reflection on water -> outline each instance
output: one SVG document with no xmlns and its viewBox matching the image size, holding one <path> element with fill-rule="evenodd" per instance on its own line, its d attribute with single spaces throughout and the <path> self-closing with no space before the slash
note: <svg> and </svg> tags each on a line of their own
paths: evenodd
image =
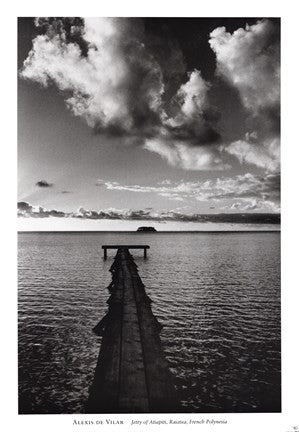
<svg viewBox="0 0 299 432">
<path fill-rule="evenodd" d="M 92 328 L 106 312 L 109 293 L 106 289 L 111 277 L 109 270 L 114 252 L 110 251 L 108 260 L 103 262 L 101 244 L 149 243 L 151 249 L 145 262 L 141 250 L 133 253 L 147 291 L 153 301 L 153 312 L 164 326 L 160 336 L 182 401 L 182 410 L 186 412 L 280 412 L 280 233 L 179 233 L 175 234 L 93 233 L 19 234 L 19 387 L 20 413 L 78 413 L 83 411 L 95 368 L 101 340 L 92 333 Z"/>
</svg>

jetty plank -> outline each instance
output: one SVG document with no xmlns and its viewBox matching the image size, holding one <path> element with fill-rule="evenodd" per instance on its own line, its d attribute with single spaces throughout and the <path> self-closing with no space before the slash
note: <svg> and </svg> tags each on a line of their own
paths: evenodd
<svg viewBox="0 0 299 432">
<path fill-rule="evenodd" d="M 143 359 L 142 347 L 141 343 L 138 316 L 133 286 L 127 260 L 129 258 L 128 251 L 122 249 L 121 253 L 122 265 L 121 270 L 123 274 L 124 280 L 123 311 L 122 348 L 122 357 L 120 373 L 120 392 L 119 407 L 121 412 L 148 412 L 149 408 Z"/>
<path fill-rule="evenodd" d="M 134 286 L 139 317 L 140 331 L 144 355 L 144 365 L 147 379 L 150 407 L 150 412 L 168 412 L 172 410 L 176 402 L 172 382 L 172 377 L 169 370 L 167 361 L 164 354 L 159 334 L 161 327 L 156 318 L 151 311 L 150 300 L 147 296 L 144 289 L 139 275 L 134 276 Z"/>
</svg>

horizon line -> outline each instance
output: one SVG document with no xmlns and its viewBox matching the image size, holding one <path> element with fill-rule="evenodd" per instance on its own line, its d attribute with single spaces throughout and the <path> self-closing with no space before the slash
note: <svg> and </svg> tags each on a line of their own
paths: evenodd
<svg viewBox="0 0 299 432">
<path fill-rule="evenodd" d="M 138 232 L 137 230 L 131 231 L 133 230 L 25 230 L 27 231 L 17 230 L 17 234 L 36 233 L 135 233 L 139 235 L 142 234 L 148 234 L 153 235 L 161 233 L 266 233 L 281 232 L 281 229 L 258 230 L 257 229 L 253 230 L 166 230 L 151 232 Z"/>
</svg>

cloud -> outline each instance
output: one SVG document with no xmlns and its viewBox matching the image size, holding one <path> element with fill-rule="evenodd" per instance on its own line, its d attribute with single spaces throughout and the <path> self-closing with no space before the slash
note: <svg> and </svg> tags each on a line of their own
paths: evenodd
<svg viewBox="0 0 299 432">
<path fill-rule="evenodd" d="M 265 139 L 262 143 L 253 143 L 249 140 L 239 140 L 232 143 L 227 146 L 223 147 L 224 151 L 234 156 L 238 159 L 241 164 L 251 164 L 264 169 L 268 171 L 278 171 L 280 167 L 280 138 L 274 137 L 269 139 Z"/>
<path fill-rule="evenodd" d="M 106 186 L 105 185 L 105 184 L 104 180 L 100 179 L 97 179 L 96 184 L 95 182 L 95 186 L 100 187 Z"/>
<path fill-rule="evenodd" d="M 18 211 L 21 212 L 30 212 L 32 208 L 32 206 L 27 202 L 18 202 L 17 207 Z"/>
<path fill-rule="evenodd" d="M 246 134 L 246 139 L 241 139 L 224 146 L 224 150 L 229 154 L 236 157 L 241 164 L 250 164 L 271 171 L 279 171 L 280 161 L 280 36 L 279 26 L 272 21 L 264 19 L 251 26 L 247 25 L 245 29 L 241 28 L 231 34 L 223 27 L 215 29 L 210 35 L 209 43 L 216 55 L 216 73 L 238 90 L 242 102 L 248 113 L 248 125 L 253 129 Z"/>
<path fill-rule="evenodd" d="M 53 183 L 50 183 L 45 180 L 41 180 L 37 182 L 36 185 L 37 186 L 41 188 L 44 188 L 53 187 Z"/>
<path fill-rule="evenodd" d="M 231 206 L 224 206 L 224 208 L 222 209 L 238 210 L 238 212 L 246 212 L 255 211 L 255 212 L 268 210 L 270 212 L 275 214 L 280 212 L 280 204 L 277 202 L 267 201 L 261 202 L 260 200 L 254 199 L 243 199 L 243 201 L 238 201 L 234 202 Z"/>
<path fill-rule="evenodd" d="M 249 201 L 256 200 L 257 206 L 260 210 L 276 211 L 279 210 L 280 196 L 280 175 L 277 173 L 270 173 L 263 175 L 256 175 L 249 173 L 245 174 L 232 177 L 220 177 L 212 180 L 187 182 L 183 181 L 172 183 L 168 180 L 163 182 L 157 186 L 122 185 L 117 182 L 105 182 L 104 184 L 108 190 L 113 191 L 113 190 L 137 193 L 153 193 L 167 198 L 171 200 L 183 201 L 185 199 L 197 201 L 211 201 L 220 203 L 224 200 L 239 200 L 238 207 L 242 207 L 245 210 L 252 210 L 247 206 Z M 232 209 L 237 208 L 235 205 Z"/>
<path fill-rule="evenodd" d="M 264 175 L 255 175 L 248 173 L 244 175 L 240 175 L 230 178 L 219 178 L 214 183 L 210 181 L 206 182 L 201 192 L 197 197 L 198 201 L 212 200 L 218 202 L 220 204 L 226 200 L 234 200 L 233 204 L 229 207 L 226 205 L 221 206 L 224 210 L 228 208 L 232 210 L 238 210 L 247 212 L 255 210 L 266 212 L 273 212 L 275 213 L 280 211 L 280 175 L 272 173 Z"/>
<path fill-rule="evenodd" d="M 84 18 L 82 26 L 71 26 L 70 34 L 76 32 L 77 36 L 83 41 L 87 49 L 84 56 L 80 45 L 69 39 L 69 34 L 64 20 L 51 20 L 38 20 L 37 25 L 46 27 L 46 34 L 37 36 L 34 40 L 32 49 L 25 63 L 20 76 L 38 82 L 46 88 L 53 81 L 66 96 L 66 104 L 75 115 L 84 118 L 89 126 L 99 131 L 106 130 L 113 134 L 131 133 L 141 127 L 145 130 L 152 127 L 158 121 L 163 87 L 161 70 L 154 58 L 148 54 L 142 41 L 142 32 L 136 20 L 116 18 Z"/>
<path fill-rule="evenodd" d="M 202 215 L 192 213 L 188 214 L 177 211 L 165 211 L 157 212 L 151 209 L 137 210 L 125 210 L 109 209 L 97 211 L 93 210 L 87 210 L 81 207 L 77 212 L 63 213 L 65 212 L 54 210 L 47 210 L 39 206 L 33 206 L 25 202 L 20 202 L 18 205 L 18 217 L 33 217 L 37 218 L 52 217 L 60 217 L 85 219 L 100 220 L 104 219 L 131 220 L 165 222 L 169 221 L 176 222 L 198 222 L 233 223 L 251 223 L 260 224 L 265 223 L 276 224 L 280 224 L 280 214 L 274 214 L 260 213 L 254 214 L 246 213 L 236 214 L 218 214 Z"/>
<path fill-rule="evenodd" d="M 173 99 L 176 105 L 176 114 L 171 117 L 164 117 L 164 127 L 171 133 L 171 137 L 183 141 L 187 140 L 189 144 L 196 146 L 206 144 L 215 143 L 219 140 L 220 136 L 215 128 L 219 115 L 218 111 L 212 106 L 209 96 L 209 91 L 212 85 L 203 79 L 200 71 L 196 70 L 189 74 L 189 78 L 187 82 L 181 85 Z"/>
<path fill-rule="evenodd" d="M 211 170 L 224 170 L 230 168 L 230 165 L 222 160 L 218 146 L 190 146 L 186 141 L 174 140 L 171 135 L 167 134 L 168 135 L 162 135 L 158 138 L 147 139 L 143 147 L 147 150 L 158 154 L 170 164 L 170 165 L 189 170 L 200 170 L 204 171 Z"/>
<path fill-rule="evenodd" d="M 245 29 L 240 28 L 231 34 L 227 32 L 225 27 L 216 28 L 210 35 L 209 43 L 216 55 L 217 67 L 217 73 L 229 81 L 239 92 L 243 103 L 245 107 L 254 112 L 259 111 L 276 109 L 279 105 L 280 99 L 280 56 L 279 33 L 278 26 L 269 20 L 264 19 L 251 26 L 247 25 Z"/>
<path fill-rule="evenodd" d="M 147 150 L 158 154 L 167 161 L 170 165 L 189 170 L 222 170 L 227 169 L 231 166 L 222 160 L 217 144 L 220 140 L 220 135 L 217 131 L 217 122 L 219 118 L 219 113 L 213 106 L 210 101 L 209 92 L 211 84 L 204 80 L 201 75 L 200 71 L 194 70 L 189 76 L 188 81 L 181 86 L 172 100 L 176 107 L 175 114 L 171 116 L 164 115 L 163 122 L 158 134 L 154 137 L 150 137 L 145 140 L 144 147 Z"/>
<path fill-rule="evenodd" d="M 66 215 L 64 212 L 55 210 L 56 209 L 48 210 L 40 206 L 33 206 L 31 205 L 27 202 L 18 202 L 18 216 L 21 217 L 45 218 L 50 216 L 55 217 L 65 217 Z"/>
</svg>

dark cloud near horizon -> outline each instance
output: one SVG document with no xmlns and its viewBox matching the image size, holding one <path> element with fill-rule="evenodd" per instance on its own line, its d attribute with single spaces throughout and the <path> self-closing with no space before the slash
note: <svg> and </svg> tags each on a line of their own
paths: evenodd
<svg viewBox="0 0 299 432">
<path fill-rule="evenodd" d="M 52 187 L 55 185 L 52 183 L 47 182 L 49 181 L 43 180 L 39 180 L 41 181 L 36 182 L 36 186 L 37 186 L 41 188 L 47 188 Z"/>
<path fill-rule="evenodd" d="M 18 217 L 46 218 L 48 217 L 69 218 L 85 219 L 94 220 L 104 220 L 102 219 L 134 221 L 138 220 L 142 221 L 171 222 L 213 222 L 218 223 L 271 224 L 280 224 L 280 214 L 276 213 L 234 213 L 204 214 L 185 214 L 177 211 L 155 212 L 150 209 L 140 210 L 120 210 L 112 209 L 96 211 L 94 210 L 87 210 L 83 208 L 79 208 L 77 212 L 73 212 L 67 213 L 53 209 L 47 210 L 40 206 L 33 206 L 26 202 L 18 202 Z"/>
<path fill-rule="evenodd" d="M 47 210 L 40 206 L 33 206 L 27 202 L 18 202 L 18 216 L 21 217 L 27 217 L 44 218 L 52 216 L 55 217 L 64 217 L 67 215 L 64 212 L 55 210 L 55 209 L 51 210 Z"/>
<path fill-rule="evenodd" d="M 30 212 L 32 210 L 32 206 L 27 202 L 22 202 L 24 201 L 17 203 L 17 207 L 18 211 Z"/>
</svg>

